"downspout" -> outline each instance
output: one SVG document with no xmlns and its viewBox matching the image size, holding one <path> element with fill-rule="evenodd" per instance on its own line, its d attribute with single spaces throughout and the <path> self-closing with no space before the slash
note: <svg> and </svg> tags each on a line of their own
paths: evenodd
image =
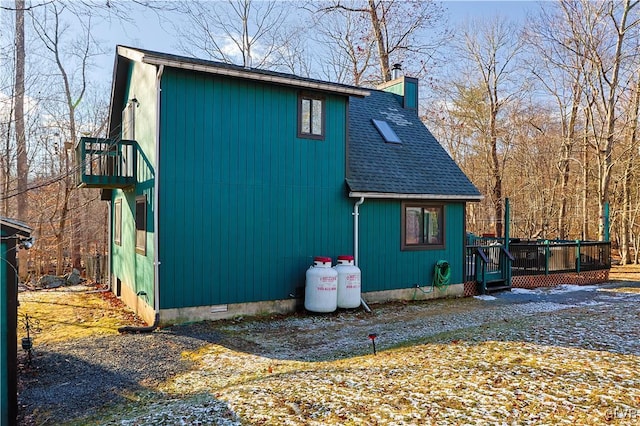
<svg viewBox="0 0 640 426">
<path fill-rule="evenodd" d="M 112 286 L 112 270 L 111 272 L 112 262 L 111 258 L 112 254 L 113 230 L 113 225 L 112 216 L 113 212 L 112 209 L 113 197 L 108 203 L 108 209 L 109 225 L 110 223 L 108 234 L 108 250 L 107 263 L 108 261 L 107 270 L 107 287 L 106 291 L 111 291 L 113 287 Z"/>
<path fill-rule="evenodd" d="M 354 262 L 355 266 L 358 266 L 359 242 L 359 207 L 364 203 L 365 199 L 363 196 L 354 204 L 354 209 L 353 213 L 354 219 Z M 366 312 L 371 313 L 371 310 L 365 301 L 361 296 L 360 300 L 362 305 Z"/>
<path fill-rule="evenodd" d="M 157 72 L 156 93 L 156 123 L 155 152 L 156 156 L 155 161 L 154 196 L 154 290 L 154 303 L 155 317 L 153 325 L 146 327 L 122 327 L 117 330 L 122 333 L 126 332 L 133 333 L 145 333 L 154 331 L 159 325 L 160 320 L 159 287 L 159 267 L 160 263 L 158 254 L 159 240 L 158 236 L 159 232 L 159 192 L 160 148 L 160 122 L 161 80 L 164 69 L 164 65 L 160 65 Z"/>
<path fill-rule="evenodd" d="M 358 266 L 359 239 L 359 208 L 365 201 L 364 197 L 360 197 L 360 198 L 354 205 L 354 209 L 353 213 L 354 219 L 354 262 L 355 266 Z"/>
</svg>

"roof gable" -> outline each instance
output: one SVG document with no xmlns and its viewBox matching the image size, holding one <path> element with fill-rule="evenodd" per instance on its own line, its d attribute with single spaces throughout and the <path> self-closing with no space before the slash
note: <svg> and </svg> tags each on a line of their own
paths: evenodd
<svg viewBox="0 0 640 426">
<path fill-rule="evenodd" d="M 381 198 L 401 198 L 405 197 L 468 200 L 478 200 L 482 198 L 481 194 L 421 121 L 414 111 L 403 108 L 396 94 L 374 90 L 368 98 L 351 98 L 349 109 L 349 128 L 347 182 L 353 196 L 363 193 L 374 193 Z M 373 120 L 385 120 L 403 143 L 387 143 L 374 124 Z"/>
<path fill-rule="evenodd" d="M 278 84 L 305 89 L 349 96 L 367 96 L 369 91 L 359 87 L 335 83 L 314 79 L 301 77 L 291 74 L 272 71 L 201 59 L 170 54 L 123 46 L 117 46 L 118 55 L 134 61 L 157 65 L 162 65 L 170 67 L 213 74 L 258 81 L 271 84 Z"/>
</svg>

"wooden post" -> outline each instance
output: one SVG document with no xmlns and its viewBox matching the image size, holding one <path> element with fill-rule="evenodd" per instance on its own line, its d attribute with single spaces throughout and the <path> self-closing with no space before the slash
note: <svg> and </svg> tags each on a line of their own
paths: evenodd
<svg viewBox="0 0 640 426">
<path fill-rule="evenodd" d="M 504 227 L 504 234 L 505 238 L 504 243 L 504 248 L 506 252 L 504 257 L 505 257 L 504 265 L 505 271 L 505 285 L 511 286 L 511 272 L 512 262 L 507 258 L 506 253 L 510 253 L 510 247 L 509 249 L 510 239 L 510 202 L 509 198 L 505 198 Z"/>
</svg>

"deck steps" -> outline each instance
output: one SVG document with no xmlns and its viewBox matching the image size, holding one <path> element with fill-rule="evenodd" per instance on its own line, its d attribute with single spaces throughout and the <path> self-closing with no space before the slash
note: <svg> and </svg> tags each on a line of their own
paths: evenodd
<svg viewBox="0 0 640 426">
<path fill-rule="evenodd" d="M 503 291 L 511 290 L 511 286 L 507 284 L 505 280 L 501 279 L 494 279 L 496 280 L 491 280 L 486 282 L 486 293 L 493 293 Z"/>
</svg>

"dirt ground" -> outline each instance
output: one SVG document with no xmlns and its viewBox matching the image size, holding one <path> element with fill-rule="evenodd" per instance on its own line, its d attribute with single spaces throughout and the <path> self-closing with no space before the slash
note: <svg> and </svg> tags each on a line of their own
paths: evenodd
<svg viewBox="0 0 640 426">
<path fill-rule="evenodd" d="M 141 324 L 113 295 L 90 287 L 20 293 L 20 317 L 28 314 L 35 329 L 33 363 L 23 363 L 20 375 L 20 424 L 399 424 L 466 424 L 490 421 L 523 424 L 637 424 L 640 417 L 640 380 L 636 374 L 640 365 L 640 266 L 613 267 L 610 276 L 613 284 L 556 290 L 517 291 L 494 298 L 480 299 L 473 298 L 376 305 L 371 315 L 359 310 L 323 315 L 292 314 L 201 323 L 168 328 L 146 335 L 118 335 L 118 326 Z M 373 355 L 372 333 L 376 334 L 377 355 Z"/>
<path fill-rule="evenodd" d="M 19 296 L 20 305 L 19 312 L 19 326 L 18 341 L 23 337 L 25 324 L 25 313 L 31 318 L 35 341 L 39 344 L 65 341 L 97 335 L 117 335 L 117 328 L 128 325 L 137 326 L 147 325 L 132 312 L 111 292 L 106 292 L 102 286 L 90 284 L 46 290 L 21 292 Z M 640 282 L 640 265 L 612 266 L 609 277 L 611 281 L 619 281 Z M 359 312 L 355 315 L 364 316 L 364 312 Z"/>
</svg>

